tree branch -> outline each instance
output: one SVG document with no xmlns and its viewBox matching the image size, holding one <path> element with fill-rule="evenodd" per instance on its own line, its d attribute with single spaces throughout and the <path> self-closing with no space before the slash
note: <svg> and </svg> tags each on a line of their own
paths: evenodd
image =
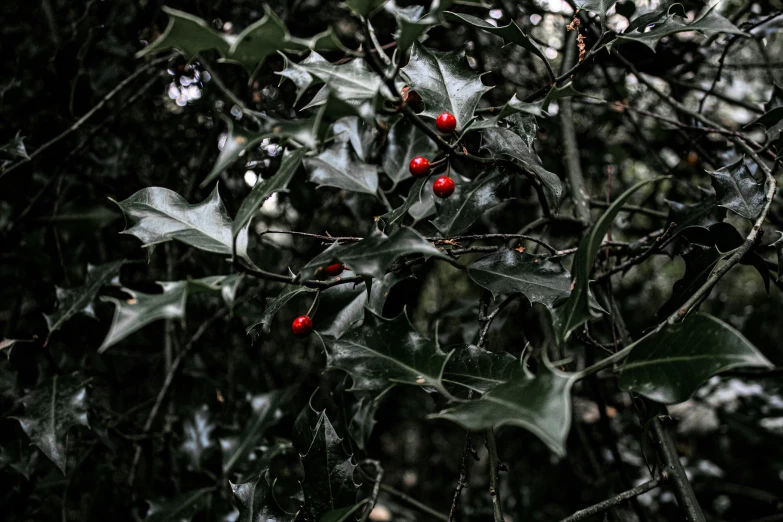
<svg viewBox="0 0 783 522">
<path fill-rule="evenodd" d="M 583 520 L 591 516 L 602 513 L 608 510 L 612 507 L 632 498 L 639 496 L 660 486 L 663 480 L 659 478 L 656 478 L 604 501 L 579 511 L 559 522 L 575 522 Z"/>
</svg>

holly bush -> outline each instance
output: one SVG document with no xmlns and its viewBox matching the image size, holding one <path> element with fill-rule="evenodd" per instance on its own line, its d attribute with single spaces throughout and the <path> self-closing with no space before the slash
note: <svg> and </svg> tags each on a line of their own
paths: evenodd
<svg viewBox="0 0 783 522">
<path fill-rule="evenodd" d="M 0 226 L 2 242 L 0 401 L 0 492 L 5 520 L 285 521 L 486 520 L 778 520 L 781 512 L 781 291 L 783 287 L 783 216 L 776 186 L 783 114 L 779 1 L 725 1 L 716 5 L 608 0 L 458 1 L 313 0 L 304 2 L 68 2 L 49 0 L 33 5 L 9 0 L 2 35 Z"/>
</svg>

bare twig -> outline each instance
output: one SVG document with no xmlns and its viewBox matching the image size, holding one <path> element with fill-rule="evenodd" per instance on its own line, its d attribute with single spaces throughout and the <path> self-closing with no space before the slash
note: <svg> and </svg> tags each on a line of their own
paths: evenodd
<svg viewBox="0 0 783 522">
<path fill-rule="evenodd" d="M 486 429 L 486 442 L 489 455 L 490 495 L 492 500 L 493 510 L 494 522 L 504 522 L 498 479 L 499 458 L 498 457 L 496 442 L 493 428 Z"/>
<path fill-rule="evenodd" d="M 602 513 L 619 504 L 625 501 L 648 492 L 660 486 L 663 481 L 658 477 L 632 489 L 619 494 L 614 497 L 579 511 L 559 522 L 575 522 L 583 520 L 594 515 Z"/>
</svg>

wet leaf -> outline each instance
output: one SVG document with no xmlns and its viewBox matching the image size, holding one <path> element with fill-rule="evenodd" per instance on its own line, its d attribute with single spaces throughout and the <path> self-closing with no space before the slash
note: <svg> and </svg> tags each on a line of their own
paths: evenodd
<svg viewBox="0 0 783 522">
<path fill-rule="evenodd" d="M 431 244 L 413 229 L 403 227 L 388 236 L 377 230 L 361 241 L 345 245 L 334 244 L 314 258 L 303 267 L 299 278 L 308 279 L 317 274 L 330 264 L 341 262 L 350 268 L 355 274 L 375 278 L 381 278 L 395 259 L 401 256 L 413 254 L 420 254 L 430 257 L 445 259 L 448 257 Z"/>
<path fill-rule="evenodd" d="M 437 218 L 431 222 L 443 236 L 457 235 L 467 230 L 470 226 L 487 212 L 504 201 L 503 197 L 508 191 L 510 176 L 506 173 L 502 173 L 496 170 L 492 170 L 483 173 L 469 183 L 464 182 L 455 184 L 455 193 L 437 206 Z"/>
<path fill-rule="evenodd" d="M 145 188 L 137 192 L 129 198 L 118 203 L 126 219 L 126 229 L 121 233 L 133 235 L 142 241 L 144 247 L 176 240 L 205 251 L 231 256 L 233 243 L 232 228 L 233 224 L 220 197 L 217 185 L 208 198 L 200 203 L 188 204 L 183 197 L 171 190 L 160 187 Z M 236 237 L 236 254 L 252 265 L 247 253 L 248 232 L 246 227 Z"/>
<path fill-rule="evenodd" d="M 553 324 L 558 344 L 564 343 L 575 329 L 586 322 L 596 317 L 589 302 L 589 279 L 601 244 L 614 219 L 628 199 L 639 189 L 649 184 L 657 182 L 664 178 L 655 179 L 639 182 L 630 188 L 614 201 L 594 224 L 590 227 L 581 241 L 573 261 L 572 268 L 573 289 L 568 299 L 552 311 Z"/>
<path fill-rule="evenodd" d="M 751 221 L 756 219 L 763 209 L 765 198 L 763 184 L 756 181 L 745 162 L 743 157 L 738 162 L 709 173 L 712 178 L 712 184 L 716 191 L 718 205 L 727 209 Z"/>
<path fill-rule="evenodd" d="M 288 185 L 299 168 L 305 153 L 305 148 L 292 151 L 285 151 L 277 173 L 272 178 L 265 180 L 259 178 L 249 194 L 242 202 L 232 226 L 232 234 L 237 237 L 248 224 L 257 211 L 270 196 L 277 192 L 285 191 Z"/>
<path fill-rule="evenodd" d="M 99 265 L 88 265 L 84 286 L 68 289 L 56 287 L 58 306 L 52 314 L 44 314 L 50 335 L 77 314 L 81 313 L 95 318 L 94 300 L 101 288 L 106 285 L 112 284 L 119 285 L 119 276 L 120 270 L 125 261 L 121 260 Z"/>
<path fill-rule="evenodd" d="M 352 149 L 350 144 L 346 142 L 335 142 L 327 149 L 318 156 L 304 159 L 304 164 L 309 173 L 310 180 L 320 186 L 330 186 L 357 192 L 375 195 L 378 188 L 378 166 L 361 162 Z"/>
<path fill-rule="evenodd" d="M 570 295 L 571 277 L 559 261 L 540 255 L 534 255 L 502 247 L 496 252 L 473 263 L 468 268 L 468 273 L 472 280 L 489 291 L 496 297 L 501 294 L 521 293 L 532 303 L 541 303 L 551 309 L 558 300 L 565 299 Z"/>
<path fill-rule="evenodd" d="M 252 480 L 241 484 L 230 484 L 239 510 L 239 516 L 235 522 L 293 522 L 296 518 L 298 513 L 289 514 L 282 510 L 275 500 L 273 492 L 274 486 L 268 471 L 264 470 Z"/>
<path fill-rule="evenodd" d="M 485 394 L 479 399 L 444 410 L 433 417 L 450 420 L 472 431 L 476 431 L 508 425 L 519 426 L 531 432 L 541 440 L 555 453 L 560 456 L 565 455 L 565 445 L 571 422 L 571 406 L 570 391 L 574 381 L 572 377 L 552 369 L 542 364 L 536 377 L 520 376 L 511 381 L 497 386 Z"/>
<path fill-rule="evenodd" d="M 665 326 L 661 331 L 645 337 L 637 342 L 622 367 L 619 380 L 621 388 L 643 395 L 653 400 L 669 404 L 685 401 L 712 375 L 737 367 L 773 367 L 770 362 L 739 332 L 719 319 L 703 313 L 695 313 L 680 323 Z"/>
<path fill-rule="evenodd" d="M 625 33 L 619 34 L 607 47 L 611 52 L 616 46 L 630 42 L 639 42 L 654 51 L 662 38 L 678 33 L 688 31 L 696 31 L 706 36 L 720 33 L 750 36 L 739 29 L 727 19 L 715 12 L 715 4 L 701 16 L 690 24 L 686 24 L 676 19 L 673 10 L 662 20 L 657 21 L 652 29 L 644 32 L 636 32 L 627 29 Z M 650 25 L 648 21 L 645 26 Z"/>
<path fill-rule="evenodd" d="M 417 5 L 412 5 L 404 7 L 398 7 L 394 1 L 389 1 L 386 5 L 386 10 L 395 16 L 398 29 L 395 36 L 397 52 L 402 53 L 406 53 L 415 42 L 431 27 L 438 23 L 438 18 L 432 12 L 425 15 L 423 6 Z"/>
<path fill-rule="evenodd" d="M 507 25 L 498 27 L 480 18 L 466 14 L 449 12 L 445 12 L 444 14 L 446 21 L 460 22 L 493 34 L 502 38 L 505 44 L 513 43 L 529 51 L 542 60 L 550 69 L 548 60 L 543 52 L 535 42 L 521 30 L 514 20 Z"/>
<path fill-rule="evenodd" d="M 423 177 L 416 180 L 409 190 L 408 195 L 402 205 L 382 215 L 377 219 L 384 232 L 391 233 L 403 225 L 405 217 L 413 206 L 422 203 L 425 199 L 426 191 L 430 184 L 429 178 Z"/>
<path fill-rule="evenodd" d="M 129 335 L 155 321 L 163 319 L 185 319 L 185 307 L 188 296 L 204 292 L 213 292 L 223 294 L 223 290 L 227 287 L 232 287 L 238 279 L 239 275 L 213 276 L 195 280 L 171 282 L 159 282 L 163 292 L 159 294 L 148 294 L 125 288 L 121 290 L 131 297 L 125 301 L 112 297 L 101 298 L 115 305 L 114 315 L 108 332 L 98 352 L 103 352 Z"/>
<path fill-rule="evenodd" d="M 393 319 L 385 319 L 367 311 L 362 325 L 353 327 L 337 340 L 326 339 L 328 368 L 345 370 L 353 379 L 353 390 L 378 391 L 393 383 L 435 387 L 442 390 L 441 379 L 448 355 L 441 351 L 436 342 L 425 337 L 413 328 L 404 313 Z"/>
<path fill-rule="evenodd" d="M 434 118 L 444 112 L 452 113 L 457 121 L 457 132 L 462 129 L 471 121 L 480 98 L 491 88 L 484 85 L 481 80 L 481 76 L 471 70 L 463 52 L 459 51 L 444 53 L 429 49 L 415 41 L 412 48 L 410 60 L 402 70 L 411 81 L 411 86 L 423 99 L 425 106 L 422 116 Z"/>
<path fill-rule="evenodd" d="M 446 365 L 443 376 L 443 382 L 464 386 L 480 393 L 484 393 L 522 374 L 522 367 L 520 361 L 507 352 L 491 352 L 473 345 L 465 345 L 454 350 Z"/>
<path fill-rule="evenodd" d="M 337 435 L 326 414 L 322 412 L 315 430 L 315 434 L 306 455 L 302 456 L 302 463 L 304 467 L 305 478 L 301 485 L 305 496 L 305 507 L 312 520 L 317 520 L 325 514 L 355 503 L 358 487 L 353 480 L 355 466 L 352 462 L 350 456 L 345 453 L 342 446 L 342 440 Z"/>
<path fill-rule="evenodd" d="M 88 416 L 88 407 L 86 381 L 78 375 L 56 376 L 22 397 L 21 402 L 24 407 L 24 414 L 14 417 L 19 422 L 21 427 L 30 439 L 31 443 L 35 445 L 65 474 L 67 459 L 67 436 L 71 427 L 76 426 L 89 427 Z"/>
</svg>

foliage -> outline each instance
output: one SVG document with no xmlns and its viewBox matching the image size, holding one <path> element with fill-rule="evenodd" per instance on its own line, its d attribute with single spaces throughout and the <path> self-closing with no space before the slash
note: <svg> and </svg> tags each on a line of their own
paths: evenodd
<svg viewBox="0 0 783 522">
<path fill-rule="evenodd" d="M 595 520 L 769 520 L 780 512 L 781 327 L 783 221 L 776 187 L 783 116 L 779 6 L 773 2 L 701 4 L 622 1 L 493 3 L 454 1 L 315 0 L 308 2 L 44 2 L 39 10 L 11 0 L 1 33 L 6 78 L 0 81 L 0 238 L 3 242 L 0 360 L 0 495 L 6 520 L 286 521 L 425 520 L 561 520 L 586 507 Z M 292 335 L 293 319 L 310 317 L 315 331 L 304 339 Z M 416 155 L 428 159 L 430 171 L 414 180 L 408 165 Z M 434 122 L 444 112 L 456 117 L 456 131 L 441 134 Z M 434 194 L 433 183 L 443 175 L 455 182 L 452 195 Z"/>
</svg>

